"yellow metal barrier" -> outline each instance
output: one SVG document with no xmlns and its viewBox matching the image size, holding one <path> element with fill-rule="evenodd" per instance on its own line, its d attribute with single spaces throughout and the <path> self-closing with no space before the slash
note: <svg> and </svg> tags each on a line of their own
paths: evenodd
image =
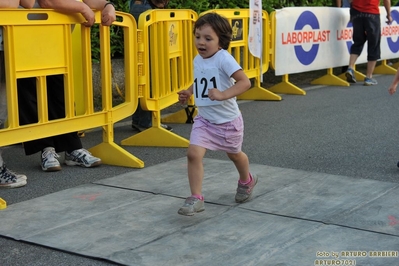
<svg viewBox="0 0 399 266">
<path fill-rule="evenodd" d="M 144 163 L 134 156 L 114 143 L 113 134 L 113 127 L 114 123 L 129 116 L 135 111 L 138 101 L 137 83 L 138 77 L 138 71 L 135 62 L 137 47 L 136 37 L 137 31 L 136 23 L 133 17 L 129 14 L 117 12 L 118 20 L 114 24 L 123 28 L 124 33 L 125 61 L 125 100 L 122 104 L 112 107 L 110 44 L 110 38 L 109 27 L 100 26 L 101 73 L 102 85 L 102 111 L 94 111 L 92 80 L 90 28 L 81 27 L 82 44 L 81 48 L 83 77 L 83 96 L 84 114 L 76 114 L 75 103 L 72 46 L 72 25 L 84 23 L 85 19 L 79 14 L 65 15 L 52 10 L 40 9 L 25 10 L 21 9 L 1 9 L 0 14 L 0 23 L 4 30 L 4 49 L 6 69 L 7 106 L 8 114 L 8 127 L 0 131 L 0 146 L 4 146 L 27 141 L 91 128 L 102 127 L 103 131 L 103 142 L 89 150 L 95 155 L 100 157 L 105 164 L 140 168 L 144 167 Z M 21 126 L 19 124 L 16 79 L 37 76 L 38 123 Z M 66 118 L 49 121 L 47 109 L 46 76 L 64 74 Z M 96 11 L 96 21 L 101 22 L 101 13 Z"/>
<path fill-rule="evenodd" d="M 250 17 L 250 9 L 215 9 L 203 13 L 215 12 L 227 18 L 231 24 L 233 31 L 233 38 L 230 44 L 229 51 L 240 65 L 245 73 L 250 79 L 254 79 L 253 87 L 236 98 L 243 100 L 281 100 L 280 96 L 261 87 L 261 76 L 268 70 L 270 54 L 270 30 L 268 14 L 265 10 L 262 13 L 263 44 L 262 61 L 258 58 L 253 56 L 250 52 L 248 46 L 248 40 Z"/>
<path fill-rule="evenodd" d="M 286 74 L 282 76 L 282 82 L 271 87 L 268 89 L 276 93 L 287 94 L 291 94 L 306 95 L 306 92 L 290 82 L 289 83 L 288 74 Z M 270 22 L 271 35 L 271 47 L 273 47 L 273 50 L 271 54 L 271 58 L 270 62 L 273 69 L 274 68 L 275 62 L 276 36 L 276 22 L 275 11 L 274 11 L 270 13 L 270 17 L 271 23 Z"/>
<path fill-rule="evenodd" d="M 193 25 L 197 18 L 197 14 L 191 10 L 149 10 L 140 15 L 138 24 L 140 40 L 143 42 L 139 49 L 139 88 L 140 102 L 142 109 L 152 111 L 152 127 L 121 141 L 121 145 L 143 146 L 182 147 L 188 147 L 189 141 L 172 132 L 168 131 L 160 126 L 161 118 L 161 110 L 177 103 L 178 99 L 177 92 L 181 90 L 186 89 L 193 83 L 193 77 L 192 62 L 196 52 L 193 41 Z"/>
</svg>

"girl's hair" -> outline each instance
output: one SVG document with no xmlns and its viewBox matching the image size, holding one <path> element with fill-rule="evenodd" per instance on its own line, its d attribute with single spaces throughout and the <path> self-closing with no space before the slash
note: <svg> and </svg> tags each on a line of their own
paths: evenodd
<svg viewBox="0 0 399 266">
<path fill-rule="evenodd" d="M 230 24 L 226 18 L 216 13 L 208 13 L 198 18 L 194 25 L 194 32 L 193 32 L 195 35 L 195 30 L 200 28 L 204 26 L 205 25 L 209 25 L 215 32 L 219 39 L 219 44 L 223 49 L 227 50 L 229 46 L 232 36 L 232 28 Z"/>
</svg>

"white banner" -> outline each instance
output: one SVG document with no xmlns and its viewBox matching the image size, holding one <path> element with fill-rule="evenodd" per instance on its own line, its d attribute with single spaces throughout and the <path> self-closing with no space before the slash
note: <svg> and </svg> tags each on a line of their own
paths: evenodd
<svg viewBox="0 0 399 266">
<path fill-rule="evenodd" d="M 248 38 L 248 42 L 249 50 L 253 56 L 260 58 L 261 58 L 262 54 L 262 1 L 260 0 L 250 0 L 250 21 Z"/>
<path fill-rule="evenodd" d="M 276 11 L 276 35 L 274 47 L 275 47 L 275 74 L 279 75 L 304 72 L 343 66 L 349 63 L 350 48 L 352 44 L 352 24 L 350 21 L 349 8 L 314 7 L 310 8 L 304 7 L 295 7 L 293 8 L 286 8 Z M 394 21 L 391 25 L 386 25 L 386 13 L 384 7 L 380 7 L 381 31 L 381 59 L 399 58 L 399 7 L 391 7 L 391 14 Z M 367 41 L 362 53 L 355 64 L 367 63 Z"/>
</svg>

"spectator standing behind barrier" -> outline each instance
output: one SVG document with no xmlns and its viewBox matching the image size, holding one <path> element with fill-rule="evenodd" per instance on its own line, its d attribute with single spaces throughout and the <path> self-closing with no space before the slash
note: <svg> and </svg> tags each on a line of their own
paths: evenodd
<svg viewBox="0 0 399 266">
<path fill-rule="evenodd" d="M 3 147 L 0 147 L 0 188 L 15 188 L 25 186 L 27 183 L 27 177 L 22 174 L 18 174 L 12 171 L 7 168 L 4 161 L 2 157 Z M 2 38 L 2 29 L 0 26 L 0 91 L 0 128 L 3 128 L 5 122 L 7 118 L 7 104 L 5 82 L 5 73 L 4 56 Z M 36 0 L 9 0 L 7 1 L 0 1 L 0 8 L 16 8 L 20 5 L 25 8 L 32 8 Z"/>
<path fill-rule="evenodd" d="M 129 11 L 134 17 L 138 24 L 140 14 L 148 10 L 153 9 L 162 9 L 166 8 L 169 3 L 169 0 L 130 0 L 130 6 Z M 152 111 L 142 110 L 140 103 L 140 101 L 135 112 L 132 116 L 132 128 L 140 132 L 146 130 L 152 126 Z M 169 126 L 161 123 L 161 127 L 170 131 L 174 130 Z"/>
<path fill-rule="evenodd" d="M 351 0 L 336 0 L 336 6 L 339 7 L 345 8 L 350 7 L 350 4 Z M 343 66 L 341 69 L 341 73 L 345 73 L 347 71 L 348 67 L 349 66 Z"/>
<path fill-rule="evenodd" d="M 253 190 L 258 180 L 257 176 L 249 173 L 249 161 L 247 155 L 241 150 L 243 141 L 244 127 L 242 116 L 235 98 L 249 89 L 251 85 L 250 81 L 234 58 L 227 52 L 232 36 L 232 29 L 227 19 L 215 13 L 209 13 L 202 16 L 196 21 L 194 26 L 195 44 L 198 54 L 194 59 L 194 82 L 197 78 L 202 81 L 197 84 L 204 84 L 203 80 L 209 79 L 197 73 L 206 72 L 211 72 L 208 84 L 211 84 L 211 80 L 220 80 L 220 87 L 198 88 L 199 92 L 196 97 L 201 97 L 202 91 L 207 92 L 207 97 L 212 101 L 221 101 L 219 105 L 203 106 L 198 106 L 198 114 L 195 118 L 190 137 L 190 144 L 187 152 L 188 166 L 188 176 L 191 194 L 185 201 L 184 205 L 178 210 L 178 214 L 191 216 L 198 212 L 204 211 L 204 198 L 202 194 L 202 184 L 204 172 L 202 160 L 207 150 L 216 150 L 225 151 L 230 160 L 232 160 L 239 174 L 238 188 L 235 197 L 235 202 L 242 203 L 251 199 Z M 180 104 L 186 103 L 197 87 L 195 82 L 189 89 L 178 92 Z"/>
<path fill-rule="evenodd" d="M 339 7 L 350 7 L 350 4 L 351 0 L 336 0 L 336 6 Z"/>
<path fill-rule="evenodd" d="M 347 81 L 351 83 L 356 83 L 356 80 L 354 72 L 355 63 L 362 51 L 366 40 L 368 44 L 367 59 L 367 65 L 366 76 L 364 80 L 364 85 L 368 86 L 373 85 L 377 85 L 378 83 L 372 76 L 377 60 L 380 59 L 381 21 L 380 23 L 379 0 L 353 0 L 350 9 L 350 15 L 353 27 L 353 33 L 352 37 L 353 43 L 351 47 L 348 70 L 346 72 Z M 392 20 L 390 12 L 390 0 L 384 0 L 384 5 L 387 15 L 387 24 L 391 24 Z"/>
<path fill-rule="evenodd" d="M 101 164 L 101 159 L 93 156 L 86 150 L 82 148 L 82 143 L 76 132 L 69 133 L 31 141 L 24 143 L 25 154 L 30 155 L 41 151 L 41 166 L 43 171 L 57 171 L 61 170 L 61 166 L 58 160 L 59 156 L 57 152 L 65 151 L 65 165 L 76 165 L 86 167 L 93 167 Z M 92 9 L 101 10 L 101 19 L 102 25 L 107 26 L 111 25 L 116 18 L 115 9 L 112 3 L 102 0 L 83 0 L 83 2 L 72 0 L 38 0 L 39 6 L 43 8 L 53 9 L 60 12 L 67 13 L 81 13 L 86 20 L 83 25 L 90 28 L 95 22 L 95 16 Z M 37 100 L 36 93 L 36 78 L 24 78 L 17 81 L 18 93 L 19 116 L 20 124 L 24 125 L 38 122 Z M 64 87 L 63 75 L 46 76 L 47 85 L 48 109 L 49 120 L 65 118 Z"/>
</svg>

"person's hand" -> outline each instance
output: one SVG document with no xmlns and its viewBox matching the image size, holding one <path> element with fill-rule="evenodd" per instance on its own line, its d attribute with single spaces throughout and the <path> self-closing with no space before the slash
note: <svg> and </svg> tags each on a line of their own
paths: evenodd
<svg viewBox="0 0 399 266">
<path fill-rule="evenodd" d="M 393 86 L 391 85 L 388 90 L 389 94 L 392 95 L 396 92 L 396 86 Z"/>
<path fill-rule="evenodd" d="M 101 22 L 103 26 L 110 26 L 116 19 L 115 9 L 113 5 L 109 4 L 102 10 L 101 15 Z"/>
<path fill-rule="evenodd" d="M 85 4 L 84 3 L 84 7 L 85 5 L 83 13 L 82 11 L 81 13 L 82 15 L 86 20 L 87 21 L 82 24 L 86 27 L 91 27 L 95 22 L 95 15 L 91 8 Z"/>
<path fill-rule="evenodd" d="M 386 23 L 389 25 L 391 25 L 392 21 L 393 21 L 391 16 L 389 13 L 386 17 L 387 19 Z"/>
<path fill-rule="evenodd" d="M 217 89 L 215 88 L 213 88 L 208 90 L 208 98 L 213 101 L 216 100 L 224 100 L 223 95 L 223 93 Z"/>
<path fill-rule="evenodd" d="M 180 103 L 180 104 L 184 104 L 188 101 L 192 94 L 189 90 L 184 90 L 177 92 L 178 94 L 178 99 Z"/>
</svg>

